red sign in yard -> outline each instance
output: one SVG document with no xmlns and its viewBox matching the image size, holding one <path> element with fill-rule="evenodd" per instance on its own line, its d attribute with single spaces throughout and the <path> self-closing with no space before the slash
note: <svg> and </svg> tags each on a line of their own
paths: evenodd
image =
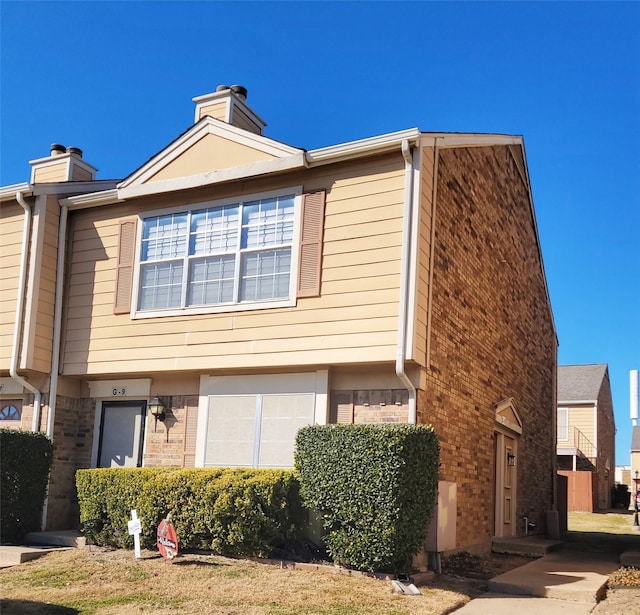
<svg viewBox="0 0 640 615">
<path fill-rule="evenodd" d="M 178 538 L 174 527 L 170 520 L 170 513 L 165 520 L 164 518 L 158 526 L 157 535 L 157 543 L 158 549 L 163 558 L 168 561 L 172 561 L 177 556 L 179 547 Z"/>
</svg>

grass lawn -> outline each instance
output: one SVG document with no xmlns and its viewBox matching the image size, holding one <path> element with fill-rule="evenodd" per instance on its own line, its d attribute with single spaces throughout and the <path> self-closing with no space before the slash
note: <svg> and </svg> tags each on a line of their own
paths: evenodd
<svg viewBox="0 0 640 615">
<path fill-rule="evenodd" d="M 640 531 L 633 531 L 633 513 L 629 511 L 595 513 L 573 512 L 568 513 L 568 532 L 564 539 L 568 546 L 581 549 L 622 552 L 628 550 L 640 550 Z"/>
<path fill-rule="evenodd" d="M 0 612 L 4 615 L 25 614 L 54 615 L 91 614 L 104 615 L 152 613 L 158 615 L 173 614 L 224 615 L 290 615 L 307 614 L 330 615 L 376 615 L 383 614 L 442 615 L 467 602 L 469 598 L 466 594 L 444 587 L 421 587 L 421 596 L 403 596 L 392 593 L 390 582 L 359 575 L 350 576 L 326 571 L 312 571 L 213 556 L 187 554 L 168 564 L 156 553 L 143 551 L 143 558 L 136 560 L 132 551 L 93 549 L 59 551 L 25 564 L 0 570 Z"/>
<path fill-rule="evenodd" d="M 473 556 L 450 558 L 457 566 L 446 568 L 446 573 L 420 587 L 422 596 L 405 596 L 393 594 L 390 582 L 360 575 L 338 574 L 327 569 L 307 570 L 210 555 L 184 554 L 173 563 L 166 563 L 156 552 L 143 551 L 141 560 L 136 560 L 132 551 L 93 548 L 55 552 L 28 563 L 0 570 L 0 612 L 4 615 L 72 615 L 76 614 L 117 615 L 137 614 L 180 615 L 446 615 L 486 590 L 486 579 L 528 562 L 527 558 L 495 555 L 483 558 Z M 640 533 L 632 530 L 633 516 L 624 512 L 609 513 L 569 513 L 569 531 L 565 538 L 566 547 L 576 549 L 621 551 L 640 548 Z M 628 584 L 640 584 L 640 575 L 635 575 Z"/>
</svg>

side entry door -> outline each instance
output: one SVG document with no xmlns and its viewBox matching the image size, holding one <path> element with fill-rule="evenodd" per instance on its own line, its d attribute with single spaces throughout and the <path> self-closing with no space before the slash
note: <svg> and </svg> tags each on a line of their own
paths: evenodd
<svg viewBox="0 0 640 615">
<path fill-rule="evenodd" d="M 146 411 L 146 401 L 119 401 L 117 402 L 103 402 L 100 426 L 100 434 L 98 454 L 98 467 L 138 467 L 142 466 L 143 440 Z"/>
</svg>

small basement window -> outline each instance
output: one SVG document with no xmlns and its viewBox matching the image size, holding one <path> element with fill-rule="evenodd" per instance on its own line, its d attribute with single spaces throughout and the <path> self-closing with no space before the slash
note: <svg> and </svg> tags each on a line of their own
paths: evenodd
<svg viewBox="0 0 640 615">
<path fill-rule="evenodd" d="M 18 421 L 21 419 L 22 409 L 22 402 L 19 400 L 4 400 L 0 402 L 0 421 Z"/>
</svg>

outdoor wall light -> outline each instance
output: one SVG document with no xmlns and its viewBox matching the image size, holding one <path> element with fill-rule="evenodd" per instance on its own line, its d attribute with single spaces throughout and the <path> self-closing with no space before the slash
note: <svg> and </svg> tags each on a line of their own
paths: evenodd
<svg viewBox="0 0 640 615">
<path fill-rule="evenodd" d="M 148 405 L 151 415 L 155 418 L 156 422 L 159 421 L 163 422 L 166 416 L 165 411 L 165 407 L 160 401 L 158 397 L 155 397 L 150 400 Z"/>
<path fill-rule="evenodd" d="M 511 453 L 507 453 L 507 461 L 509 466 L 515 466 L 516 464 L 516 457 L 515 455 Z"/>
</svg>

